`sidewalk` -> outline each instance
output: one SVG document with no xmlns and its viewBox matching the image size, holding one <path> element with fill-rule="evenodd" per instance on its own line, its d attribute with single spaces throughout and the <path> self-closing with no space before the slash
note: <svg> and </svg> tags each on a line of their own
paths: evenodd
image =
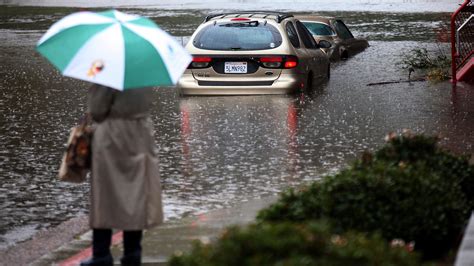
<svg viewBox="0 0 474 266">
<path fill-rule="evenodd" d="M 206 243 L 215 239 L 225 227 L 232 225 L 244 225 L 253 221 L 256 215 L 259 210 L 266 207 L 278 198 L 273 196 L 272 198 L 256 199 L 243 203 L 237 205 L 232 208 L 217 210 L 196 216 L 164 223 L 164 224 L 146 231 L 142 242 L 143 250 L 143 261 L 142 265 L 154 265 L 159 266 L 166 265 L 166 262 L 170 256 L 176 253 L 188 251 L 191 247 L 193 241 L 198 240 Z M 35 261 L 32 265 L 44 266 L 49 265 L 58 265 L 62 266 L 71 265 L 77 265 L 81 260 L 90 256 L 91 231 L 89 231 L 75 239 Z M 468 227 L 466 230 L 461 248 L 457 255 L 456 266 L 474 266 L 474 212 Z M 119 259 L 122 255 L 121 234 L 114 234 L 114 244 L 112 251 L 115 261 L 114 265 L 120 265 Z"/>
<path fill-rule="evenodd" d="M 474 266 L 474 212 L 473 212 L 470 219 L 469 223 L 465 231 L 461 245 L 459 250 L 457 254 L 457 257 L 455 262 L 455 266 Z"/>
<path fill-rule="evenodd" d="M 257 199 L 239 204 L 231 208 L 218 210 L 192 217 L 182 219 L 165 223 L 157 227 L 146 231 L 142 242 L 143 250 L 143 261 L 142 265 L 166 265 L 167 258 L 177 252 L 185 252 L 190 249 L 194 240 L 199 240 L 205 242 L 211 241 L 217 237 L 222 229 L 230 225 L 242 225 L 252 222 L 260 209 L 264 208 L 276 200 L 276 196 L 271 198 Z M 90 246 L 91 230 L 76 239 L 68 243 L 35 261 L 32 265 L 76 265 L 81 256 L 89 256 L 87 249 Z M 120 265 L 119 260 L 122 255 L 122 244 L 113 245 L 112 251 L 115 261 L 115 265 Z M 120 242 L 120 235 L 116 235 L 116 242 Z"/>
</svg>

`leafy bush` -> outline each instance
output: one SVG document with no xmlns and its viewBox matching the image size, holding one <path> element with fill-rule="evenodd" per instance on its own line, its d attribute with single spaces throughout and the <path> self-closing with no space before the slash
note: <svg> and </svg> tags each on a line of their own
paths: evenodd
<svg viewBox="0 0 474 266">
<path fill-rule="evenodd" d="M 408 251 L 404 245 L 390 245 L 377 235 L 367 235 L 353 232 L 340 235 L 334 235 L 326 223 L 319 222 L 306 224 L 292 224 L 288 223 L 251 225 L 243 228 L 239 227 L 230 227 L 215 243 L 206 245 L 196 241 L 190 254 L 183 255 L 174 255 L 169 262 L 169 266 L 219 266 L 223 265 L 230 266 L 252 266 L 279 265 L 283 266 L 316 265 L 324 266 L 369 265 L 407 265 L 419 265 L 418 254 Z"/>
<path fill-rule="evenodd" d="M 403 55 L 401 61 L 402 67 L 407 69 L 411 67 L 417 69 L 422 69 L 445 68 L 449 68 L 451 63 L 450 57 L 447 51 L 445 51 L 438 47 L 438 50 L 434 52 L 430 52 L 425 48 L 416 48 L 412 50 L 407 54 Z"/>
<path fill-rule="evenodd" d="M 460 185 L 468 202 L 468 210 L 474 210 L 474 166 L 469 164 L 469 158 L 466 156 L 455 156 L 437 146 L 438 138 L 433 136 L 415 135 L 406 130 L 402 135 L 396 135 L 392 133 L 387 136 L 387 144 L 375 153 L 375 160 L 385 161 L 394 165 L 402 165 L 411 164 L 419 162 L 426 164 L 430 171 L 437 173 L 443 178 Z"/>
<path fill-rule="evenodd" d="M 450 75 L 451 58 L 448 51 L 438 46 L 438 50 L 429 52 L 426 48 L 418 48 L 412 49 L 409 53 L 402 55 L 402 59 L 397 63 L 404 69 L 412 69 L 414 70 L 419 69 L 428 71 L 428 79 L 436 81 L 440 81 L 449 79 Z"/>
<path fill-rule="evenodd" d="M 258 221 L 294 221 L 299 222 L 324 218 L 331 222 L 337 232 L 343 232 L 347 230 L 357 230 L 365 232 L 379 231 L 386 240 L 401 239 L 407 242 L 415 241 L 415 249 L 422 251 L 426 258 L 439 257 L 452 246 L 467 218 L 469 209 L 465 194 L 472 190 L 472 167 L 468 165 L 466 160 L 450 155 L 436 147 L 436 138 L 406 135 L 389 139 L 389 143 L 374 155 L 367 153 L 349 168 L 333 176 L 329 176 L 301 191 L 291 190 L 283 194 L 277 203 L 261 211 L 258 216 Z M 472 199 L 472 194 L 468 196 Z"/>
</svg>

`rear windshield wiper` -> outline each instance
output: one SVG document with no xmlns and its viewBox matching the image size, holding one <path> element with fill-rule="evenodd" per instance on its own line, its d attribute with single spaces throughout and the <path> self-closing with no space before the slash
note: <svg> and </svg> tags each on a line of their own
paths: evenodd
<svg viewBox="0 0 474 266">
<path fill-rule="evenodd" d="M 229 27 L 257 27 L 259 26 L 259 22 L 257 21 L 251 21 L 247 22 L 237 22 L 222 24 L 218 26 Z"/>
</svg>

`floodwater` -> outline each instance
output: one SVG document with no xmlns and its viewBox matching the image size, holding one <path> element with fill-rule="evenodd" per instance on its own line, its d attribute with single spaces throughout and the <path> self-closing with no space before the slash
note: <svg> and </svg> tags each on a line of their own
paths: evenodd
<svg viewBox="0 0 474 266">
<path fill-rule="evenodd" d="M 0 0 L 0 3 L 12 5 L 29 6 L 43 6 L 88 7 L 106 7 L 111 6 L 123 8 L 149 8 L 162 10 L 167 9 L 175 10 L 180 9 L 229 10 L 280 10 L 296 12 L 319 11 L 360 11 L 383 12 L 452 12 L 465 0 L 353 0 L 349 1 L 345 0 L 320 0 L 316 1 L 300 0 L 208 0 L 204 1 L 194 0 L 112 0 L 97 0 L 93 1 L 85 0 L 70 0 L 66 1 L 56 0 L 44 0 L 40 1 L 34 0 Z"/>
<path fill-rule="evenodd" d="M 273 195 L 290 186 L 296 186 L 318 179 L 343 167 L 366 149 L 372 150 L 382 145 L 385 134 L 407 128 L 419 133 L 439 134 L 445 147 L 459 153 L 474 153 L 474 90 L 460 87 L 454 93 L 449 82 L 436 83 L 422 82 L 392 84 L 381 86 L 367 86 L 368 83 L 406 79 L 408 74 L 397 63 L 402 55 L 412 48 L 425 47 L 431 50 L 448 50 L 448 44 L 436 42 L 446 38 L 448 13 L 321 12 L 325 15 L 337 16 L 344 19 L 355 35 L 369 38 L 370 47 L 349 60 L 332 64 L 332 80 L 317 87 L 313 93 L 283 96 L 191 97 L 180 97 L 174 88 L 156 88 L 152 116 L 155 126 L 156 149 L 160 159 L 160 168 L 163 184 L 166 219 L 173 219 L 213 209 L 227 207 L 237 202 Z M 35 43 L 53 22 L 78 9 L 69 7 L 54 8 L 10 7 L 3 6 L 0 11 L 0 177 L 0 249 L 29 238 L 38 230 L 49 228 L 78 215 L 88 213 L 88 184 L 77 185 L 61 183 L 55 179 L 69 130 L 78 120 L 85 109 L 86 83 L 61 76 L 55 69 L 34 51 Z M 128 12 L 150 17 L 179 39 L 185 41 L 209 11 L 178 8 L 164 10 L 148 7 L 144 8 L 129 8 Z"/>
</svg>

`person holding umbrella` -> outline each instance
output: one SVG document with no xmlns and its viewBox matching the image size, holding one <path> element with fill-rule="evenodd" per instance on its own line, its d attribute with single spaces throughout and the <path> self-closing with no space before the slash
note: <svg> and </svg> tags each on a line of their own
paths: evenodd
<svg viewBox="0 0 474 266">
<path fill-rule="evenodd" d="M 154 145 L 151 121 L 149 114 L 153 90 L 150 86 L 163 86 L 175 84 L 191 61 L 191 56 L 173 38 L 157 27 L 155 23 L 146 18 L 125 14 L 115 10 L 101 12 L 80 12 L 69 15 L 54 24 L 39 41 L 36 49 L 50 61 L 65 75 L 94 83 L 89 90 L 88 99 L 88 107 L 95 126 L 92 149 L 90 225 L 93 231 L 92 247 L 93 255 L 90 259 L 83 261 L 80 265 L 114 265 L 110 250 L 112 229 L 123 230 L 124 253 L 121 261 L 121 265 L 141 265 L 141 242 L 143 230 L 162 223 L 163 217 L 159 171 L 157 159 L 153 149 Z"/>
</svg>

